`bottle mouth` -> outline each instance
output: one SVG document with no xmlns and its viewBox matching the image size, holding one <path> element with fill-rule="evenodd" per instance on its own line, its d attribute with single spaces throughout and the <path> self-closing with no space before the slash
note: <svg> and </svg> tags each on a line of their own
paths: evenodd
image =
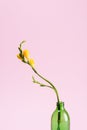
<svg viewBox="0 0 87 130">
<path fill-rule="evenodd" d="M 64 107 L 64 102 L 61 101 L 56 103 L 58 110 L 59 110 Z"/>
</svg>

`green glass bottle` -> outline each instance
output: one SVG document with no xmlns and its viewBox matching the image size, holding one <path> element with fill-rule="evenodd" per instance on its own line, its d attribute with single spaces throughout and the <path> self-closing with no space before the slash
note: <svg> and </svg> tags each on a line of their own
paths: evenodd
<svg viewBox="0 0 87 130">
<path fill-rule="evenodd" d="M 59 103 L 58 102 L 55 110 L 52 115 L 51 120 L 51 130 L 70 130 L 70 118 L 68 113 L 65 109 L 64 107 L 64 103 L 62 102 Z"/>
</svg>

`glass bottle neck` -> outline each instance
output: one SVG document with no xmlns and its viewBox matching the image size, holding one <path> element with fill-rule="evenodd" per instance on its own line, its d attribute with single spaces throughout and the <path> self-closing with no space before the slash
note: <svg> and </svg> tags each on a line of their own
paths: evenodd
<svg viewBox="0 0 87 130">
<path fill-rule="evenodd" d="M 57 102 L 56 106 L 57 104 L 57 109 L 60 110 L 64 110 L 64 102 Z"/>
</svg>

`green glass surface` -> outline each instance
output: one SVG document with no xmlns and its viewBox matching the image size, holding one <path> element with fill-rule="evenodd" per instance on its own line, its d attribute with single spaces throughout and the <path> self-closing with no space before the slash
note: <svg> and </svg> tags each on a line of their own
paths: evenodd
<svg viewBox="0 0 87 130">
<path fill-rule="evenodd" d="M 70 130 L 70 118 L 68 112 L 66 111 L 64 107 L 64 103 L 62 102 L 58 103 L 57 102 L 57 106 L 55 110 L 52 115 L 51 120 L 51 130 Z"/>
</svg>

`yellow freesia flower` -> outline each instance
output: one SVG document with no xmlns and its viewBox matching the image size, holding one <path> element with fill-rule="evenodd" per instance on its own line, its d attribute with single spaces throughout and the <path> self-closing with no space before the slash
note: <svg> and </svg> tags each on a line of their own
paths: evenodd
<svg viewBox="0 0 87 130">
<path fill-rule="evenodd" d="M 30 54 L 29 50 L 25 50 L 21 53 L 25 56 L 24 57 L 28 59 L 30 55 Z"/>
<path fill-rule="evenodd" d="M 29 61 L 30 66 L 34 68 L 35 64 L 34 59 L 30 58 Z"/>
<path fill-rule="evenodd" d="M 53 89 L 54 90 L 57 97 L 58 103 L 60 103 L 59 97 L 56 87 L 48 80 L 38 73 L 36 69 L 34 68 L 35 64 L 34 59 L 33 60 L 30 56 L 30 52 L 26 49 L 27 50 L 22 50 L 22 44 L 26 41 L 22 41 L 19 46 L 18 48 L 19 50 L 19 55 L 18 53 L 17 58 L 21 60 L 23 63 L 27 64 L 31 67 L 35 74 L 38 74 L 36 75 L 40 77 L 40 78 L 48 83 L 48 85 L 46 84 L 44 84 L 34 79 L 36 78 L 32 77 L 33 81 L 33 82 L 38 84 L 42 87 L 48 87 Z"/>
</svg>

